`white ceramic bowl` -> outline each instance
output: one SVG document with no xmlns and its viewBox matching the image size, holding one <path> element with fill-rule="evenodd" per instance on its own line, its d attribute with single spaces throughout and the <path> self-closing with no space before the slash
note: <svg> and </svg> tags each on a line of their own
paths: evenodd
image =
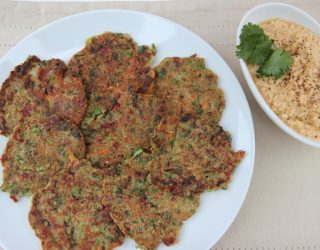
<svg viewBox="0 0 320 250">
<path fill-rule="evenodd" d="M 313 18 L 309 15 L 303 11 L 291 5 L 286 4 L 282 3 L 268 3 L 259 5 L 251 9 L 245 14 L 240 23 L 237 33 L 237 44 L 241 43 L 239 37 L 240 36 L 242 27 L 246 24 L 250 22 L 254 23 L 258 23 L 271 18 L 282 18 L 295 23 L 305 26 L 318 35 L 320 35 L 320 24 Z M 273 122 L 288 134 L 299 141 L 312 146 L 320 148 L 320 142 L 310 139 L 298 133 L 292 129 L 281 120 L 273 111 L 264 99 L 257 88 L 251 76 L 246 63 L 242 60 L 240 60 L 240 64 L 245 78 L 250 89 L 256 100 L 261 107 Z"/>
</svg>

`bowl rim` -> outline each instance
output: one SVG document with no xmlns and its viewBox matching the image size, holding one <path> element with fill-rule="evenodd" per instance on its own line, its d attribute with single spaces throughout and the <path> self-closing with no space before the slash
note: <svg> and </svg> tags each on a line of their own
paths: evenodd
<svg viewBox="0 0 320 250">
<path fill-rule="evenodd" d="M 256 86 L 247 66 L 245 62 L 241 59 L 239 59 L 240 64 L 242 71 L 250 90 L 258 104 L 272 121 L 282 130 L 293 138 L 307 145 L 315 147 L 320 148 L 320 142 L 307 137 L 297 132 L 290 127 L 276 115 L 264 98 Z M 311 16 L 302 10 L 292 5 L 284 3 L 276 2 L 272 2 L 270 3 L 266 3 L 258 5 L 252 8 L 242 17 L 238 27 L 236 41 L 237 46 L 240 42 L 240 37 L 241 30 L 244 25 L 244 21 L 251 15 L 258 10 L 268 7 L 272 6 L 279 7 L 284 7 L 290 9 L 290 10 L 300 14 L 313 23 L 317 27 L 318 27 L 320 32 L 320 24 Z"/>
</svg>

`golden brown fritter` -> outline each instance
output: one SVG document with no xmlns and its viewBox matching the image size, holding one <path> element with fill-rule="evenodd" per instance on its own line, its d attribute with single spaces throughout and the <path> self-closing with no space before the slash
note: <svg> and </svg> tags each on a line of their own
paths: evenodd
<svg viewBox="0 0 320 250">
<path fill-rule="evenodd" d="M 51 59 L 47 61 L 42 61 L 35 56 L 30 56 L 24 63 L 16 67 L 10 74 L 3 84 L 0 91 L 0 133 L 7 135 L 11 134 L 15 126 L 22 120 L 27 117 L 44 110 L 56 114 L 60 117 L 70 119 L 74 124 L 79 124 L 84 114 L 86 107 L 86 101 L 84 89 L 80 80 L 72 76 L 68 73 L 64 62 L 58 59 Z M 48 109 L 40 108 L 37 106 L 44 106 Z"/>
<path fill-rule="evenodd" d="M 130 89 L 136 92 L 137 91 L 143 92 L 152 84 L 155 73 L 150 67 L 155 53 L 155 48 L 150 48 L 146 46 L 138 46 L 128 34 L 106 32 L 98 36 L 95 36 L 87 40 L 86 47 L 72 57 L 68 65 L 74 76 L 81 78 L 86 87 L 86 92 L 89 99 L 92 94 L 95 96 L 106 92 L 110 92 L 110 87 L 115 89 L 119 88 Z"/>
<path fill-rule="evenodd" d="M 34 68 L 38 67 L 41 62 L 40 59 L 34 56 L 30 56 L 23 64 L 17 66 L 10 74 L 9 78 L 5 80 L 1 88 L 0 93 L 0 130 L 1 134 L 8 135 L 12 133 L 14 128 L 24 117 L 28 116 L 34 112 L 38 105 L 42 106 L 44 91 L 41 81 L 33 81 L 33 86 L 29 87 L 32 77 L 30 73 Z"/>
<path fill-rule="evenodd" d="M 202 120 L 203 124 L 213 121 L 217 123 L 220 121 L 224 107 L 224 96 L 222 91 L 217 84 L 217 76 L 210 70 L 205 67 L 204 59 L 193 55 L 193 56 L 181 58 L 178 57 L 164 58 L 156 68 L 156 82 L 153 89 L 154 95 L 161 99 L 166 100 L 166 104 L 174 115 L 164 117 L 154 130 L 153 137 L 153 143 L 159 148 L 170 150 L 171 146 L 170 144 L 175 137 L 177 128 L 181 122 L 187 122 L 190 120 Z"/>
<path fill-rule="evenodd" d="M 2 190 L 10 193 L 11 197 L 15 200 L 22 196 L 29 196 L 46 186 L 50 179 L 60 171 L 66 167 L 77 158 L 82 159 L 85 153 L 85 146 L 83 137 L 78 127 L 66 120 L 62 120 L 56 116 L 52 115 L 47 117 L 42 116 L 34 117 L 25 120 L 14 132 L 10 137 L 4 154 L 1 159 L 4 169 Z"/>
<path fill-rule="evenodd" d="M 205 119 L 209 117 L 219 123 L 224 107 L 224 96 L 222 91 L 217 84 L 217 76 L 210 70 L 205 67 L 204 59 L 194 55 L 190 57 L 180 58 L 178 57 L 166 58 L 155 68 L 156 74 L 155 95 L 162 99 L 166 99 L 168 102 L 173 101 L 176 103 L 180 103 L 181 113 L 184 115 Z"/>
<path fill-rule="evenodd" d="M 89 106 L 86 117 L 82 125 L 87 128 L 83 130 L 86 137 L 87 147 L 87 153 L 86 157 L 90 160 L 95 167 L 109 167 L 131 157 L 135 151 L 141 148 L 151 150 L 151 135 L 155 127 L 159 122 L 162 116 L 166 111 L 165 102 L 148 94 L 132 94 L 128 92 L 124 92 L 119 99 L 116 100 L 113 109 L 109 112 L 105 113 L 102 107 L 97 102 L 97 106 Z"/>
<path fill-rule="evenodd" d="M 234 171 L 244 155 L 244 151 L 233 152 L 231 145 L 231 138 L 228 132 L 226 132 L 218 125 L 214 122 L 205 125 L 201 120 L 190 120 L 186 122 L 180 122 L 177 128 L 175 135 L 170 144 L 171 148 L 169 150 L 159 147 L 155 147 L 153 151 L 155 159 L 151 162 L 151 181 L 162 189 L 181 194 L 200 193 L 206 190 L 213 190 L 222 188 L 226 189 Z"/>
<path fill-rule="evenodd" d="M 108 205 L 110 209 L 110 214 L 112 218 L 124 234 L 136 241 L 140 248 L 149 250 L 154 249 L 162 242 L 168 246 L 176 243 L 183 222 L 193 215 L 199 205 L 199 195 L 192 194 L 183 196 L 173 195 L 169 192 L 160 190 L 150 182 L 150 179 L 147 174 L 143 174 L 144 170 L 140 171 L 135 171 L 146 167 L 147 162 L 151 155 L 145 156 L 146 153 L 141 153 L 126 162 L 118 166 L 117 176 L 105 179 L 103 191 L 105 192 Z"/>
<path fill-rule="evenodd" d="M 76 163 L 68 169 L 64 170 L 52 178 L 48 186 L 37 193 L 33 198 L 32 203 L 32 207 L 29 214 L 29 221 L 36 234 L 41 239 L 43 250 L 67 250 L 71 249 L 84 250 L 90 250 L 102 249 L 107 250 L 112 249 L 122 244 L 124 238 L 118 227 L 114 223 L 110 217 L 107 207 L 103 205 L 101 201 L 105 195 L 102 192 L 102 183 L 105 173 L 103 170 L 92 168 L 90 164 L 86 159 Z"/>
<path fill-rule="evenodd" d="M 154 126 L 153 115 L 155 111 L 147 112 L 151 109 L 155 108 L 153 101 L 147 94 L 143 97 L 144 93 L 148 93 L 152 87 L 155 75 L 155 71 L 150 67 L 155 53 L 155 48 L 150 48 L 146 46 L 137 46 L 130 36 L 126 34 L 106 32 L 98 36 L 92 37 L 86 44 L 85 48 L 72 57 L 68 65 L 74 76 L 81 78 L 86 86 L 86 91 L 88 99 L 88 107 L 81 128 L 85 136 L 87 147 L 87 157 L 95 167 L 109 166 L 122 160 L 131 155 L 137 146 L 145 147 L 149 147 L 150 143 L 150 134 Z M 139 105 L 147 102 L 151 102 L 151 107 L 138 107 Z"/>
</svg>

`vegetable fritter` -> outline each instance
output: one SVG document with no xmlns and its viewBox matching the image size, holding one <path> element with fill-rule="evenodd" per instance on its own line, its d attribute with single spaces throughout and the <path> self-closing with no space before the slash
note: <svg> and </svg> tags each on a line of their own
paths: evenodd
<svg viewBox="0 0 320 250">
<path fill-rule="evenodd" d="M 110 215 L 123 233 L 134 240 L 143 249 L 151 250 L 156 248 L 162 242 L 168 246 L 177 242 L 178 235 L 184 221 L 193 215 L 199 205 L 199 195 L 193 194 L 183 196 L 173 195 L 169 192 L 161 190 L 152 184 L 147 174 L 143 174 L 144 171 L 134 171 L 137 169 L 141 169 L 141 167 L 145 167 L 150 156 L 145 156 L 146 153 L 140 153 L 139 155 L 124 163 L 120 166 L 116 176 L 110 178 L 106 178 L 103 190 L 106 194 L 107 202 L 110 209 Z"/>
<path fill-rule="evenodd" d="M 240 151 L 234 152 L 231 147 L 231 139 L 230 135 L 214 122 L 205 125 L 201 120 L 190 120 L 186 122 L 181 122 L 177 128 L 176 133 L 170 144 L 171 146 L 170 151 L 164 148 L 154 147 L 155 160 L 151 163 L 151 181 L 162 189 L 168 190 L 173 193 L 180 193 L 185 194 L 202 192 L 206 190 L 213 190 L 221 188 L 226 189 L 229 182 L 236 167 L 244 156 L 244 151 Z"/>
<path fill-rule="evenodd" d="M 51 59 L 47 61 L 42 61 L 35 56 L 30 56 L 24 63 L 16 67 L 10 74 L 10 75 L 3 84 L 0 93 L 0 133 L 6 135 L 12 134 L 14 128 L 19 122 L 25 118 L 41 111 L 51 112 L 56 114 L 60 117 L 69 119 L 76 124 L 80 124 L 86 108 L 86 99 L 84 89 L 81 80 L 72 76 L 68 71 L 64 62 L 58 59 Z M 48 109 L 40 108 L 37 106 L 44 106 Z"/>
<path fill-rule="evenodd" d="M 113 109 L 109 112 L 105 113 L 101 106 L 89 106 L 87 113 L 92 114 L 86 117 L 82 125 L 87 127 L 83 130 L 86 137 L 87 147 L 87 153 L 86 157 L 90 160 L 95 167 L 108 167 L 118 163 L 132 156 L 136 150 L 141 149 L 151 150 L 151 136 L 154 129 L 164 115 L 168 110 L 166 106 L 165 101 L 148 94 L 132 94 L 128 92 L 122 94 L 120 98 L 116 101 Z"/>
<path fill-rule="evenodd" d="M 217 76 L 210 70 L 205 67 L 204 59 L 194 55 L 190 57 L 180 58 L 179 57 L 165 58 L 156 68 L 156 74 L 155 95 L 162 99 L 167 99 L 169 102 L 174 101 L 181 104 L 181 109 L 182 115 L 187 115 L 204 119 L 210 118 L 219 123 L 224 107 L 224 96 L 222 91 L 217 84 Z"/>
<path fill-rule="evenodd" d="M 62 120 L 56 116 L 52 115 L 47 117 L 40 116 L 27 119 L 18 127 L 10 137 L 5 152 L 1 158 L 4 170 L 3 175 L 4 180 L 1 189 L 9 193 L 14 200 L 22 196 L 30 196 L 40 189 L 44 188 L 53 176 L 66 167 L 77 158 L 82 159 L 85 153 L 85 146 L 83 137 L 78 127 L 66 120 Z"/>
<path fill-rule="evenodd" d="M 113 93 L 110 87 L 114 89 L 120 88 L 129 89 L 142 92 L 146 91 L 152 83 L 154 78 L 155 73 L 150 66 L 153 60 L 155 53 L 155 48 L 146 46 L 138 46 L 128 34 L 106 32 L 100 35 L 87 39 L 86 47 L 72 57 L 68 65 L 74 76 L 81 78 L 86 87 L 86 92 L 89 99 L 95 98 L 105 92 Z M 109 101 L 112 102 L 112 97 Z"/>
<path fill-rule="evenodd" d="M 118 227 L 114 223 L 110 217 L 108 208 L 101 202 L 104 196 L 102 192 L 102 183 L 105 173 L 103 170 L 92 168 L 90 164 L 86 159 L 76 163 L 68 169 L 64 170 L 52 178 L 47 187 L 39 192 L 33 197 L 32 206 L 29 216 L 29 221 L 35 232 L 42 242 L 42 246 L 44 250 L 51 250 L 55 249 L 59 250 L 80 249 L 90 250 L 102 249 L 107 250 L 112 249 L 122 244 L 124 238 Z"/>
<path fill-rule="evenodd" d="M 156 51 L 154 47 L 150 48 L 147 46 L 138 46 L 129 35 L 118 33 L 107 32 L 98 36 L 94 36 L 87 41 L 85 48 L 72 57 L 68 65 L 75 77 L 81 78 L 86 87 L 86 92 L 88 99 L 88 107 L 81 128 L 85 136 L 87 147 L 87 157 L 95 167 L 109 166 L 123 160 L 133 152 L 139 145 L 143 147 L 149 147 L 150 143 L 149 134 L 151 134 L 154 126 L 153 124 L 156 117 L 151 117 L 158 112 L 151 110 L 156 106 L 151 102 L 157 102 L 148 96 L 153 86 L 155 75 L 155 71 L 150 67 Z M 146 107 L 139 107 L 140 103 Z M 150 108 L 146 105 L 150 102 Z"/>
</svg>

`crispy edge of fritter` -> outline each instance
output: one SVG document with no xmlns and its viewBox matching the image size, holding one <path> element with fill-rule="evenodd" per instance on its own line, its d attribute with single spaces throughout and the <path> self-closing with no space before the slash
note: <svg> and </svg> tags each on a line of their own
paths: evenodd
<svg viewBox="0 0 320 250">
<path fill-rule="evenodd" d="M 75 156 L 73 152 L 68 152 L 70 158 L 70 162 L 72 162 L 78 157 L 81 159 L 85 157 L 85 143 L 83 135 L 78 127 L 67 120 L 63 120 L 55 115 L 51 115 L 47 117 L 43 117 L 39 116 L 28 119 L 16 126 L 13 132 L 10 136 L 4 152 L 1 157 L 1 161 L 3 168 L 3 183 L 1 187 L 2 190 L 10 193 L 10 198 L 14 201 L 17 202 L 20 197 L 24 196 L 24 194 L 13 194 L 8 190 L 6 186 L 8 177 L 11 173 L 12 163 L 11 152 L 15 152 L 18 144 L 24 142 L 24 133 L 27 127 L 34 124 L 39 124 L 43 123 L 46 128 L 48 133 L 52 133 L 51 130 L 59 131 L 61 129 L 65 129 L 69 127 L 70 133 L 74 133 L 75 137 L 79 137 L 79 141 L 78 145 L 77 150 L 79 150 L 79 156 Z M 31 190 L 30 191 L 30 195 L 36 192 Z M 55 140 L 58 138 L 54 138 Z M 56 171 L 58 172 L 62 170 Z"/>
<path fill-rule="evenodd" d="M 146 93 L 153 83 L 155 75 L 155 71 L 150 67 L 154 59 L 156 52 L 154 45 L 151 48 L 145 45 L 138 46 L 131 36 L 126 33 L 104 32 L 104 33 L 89 38 L 83 48 L 71 58 L 68 63 L 68 67 L 74 76 L 81 78 L 86 88 L 86 93 L 89 100 L 92 92 L 104 92 L 105 88 L 114 87 L 116 86 L 129 89 L 134 89 L 139 92 Z M 96 78 L 97 76 L 94 72 L 90 72 L 90 66 L 97 64 L 96 60 L 105 61 L 107 60 L 102 55 L 107 51 L 111 49 L 106 46 L 108 45 L 117 45 L 122 46 L 127 44 L 132 50 L 131 56 L 127 58 L 128 66 L 122 80 L 120 81 L 120 85 L 110 85 L 103 81 L 103 87 L 99 81 L 95 80 L 95 84 L 97 89 L 90 86 L 91 78 Z M 112 60 L 117 61 L 119 59 L 114 59 L 112 54 Z M 100 52 L 101 48 L 103 52 Z M 101 66 L 103 63 L 99 63 Z"/>
<path fill-rule="evenodd" d="M 155 95 L 161 98 L 166 98 L 170 101 L 176 99 L 175 101 L 181 103 L 181 110 L 184 115 L 191 115 L 200 119 L 206 119 L 213 118 L 216 122 L 220 121 L 225 104 L 224 94 L 222 90 L 218 85 L 218 76 L 210 69 L 206 67 L 204 59 L 195 55 L 188 57 L 166 57 L 155 67 L 156 73 L 156 80 L 154 87 Z M 215 100 L 214 106 L 209 100 Z M 187 72 L 187 76 L 184 76 L 185 72 Z"/>
<path fill-rule="evenodd" d="M 79 125 L 84 115 L 86 108 L 86 101 L 84 87 L 80 79 L 73 77 L 67 73 L 66 65 L 59 59 L 51 59 L 47 61 L 41 61 L 37 56 L 29 56 L 25 62 L 15 67 L 3 84 L 0 91 L 0 134 L 9 135 L 13 132 L 14 126 L 10 129 L 6 124 L 5 111 L 4 107 L 7 105 L 14 105 L 15 93 L 12 89 L 17 81 L 21 85 L 20 87 L 24 89 L 30 98 L 34 100 L 34 106 L 37 101 L 41 101 L 46 102 L 41 105 L 46 105 L 51 113 L 55 113 L 60 117 L 69 119 L 77 125 Z M 39 83 L 38 89 L 34 92 L 31 86 L 32 80 L 27 76 L 31 77 L 30 73 L 37 65 L 40 69 L 35 77 L 38 79 Z M 71 99 L 63 98 L 71 89 L 76 89 L 80 94 L 76 97 L 71 95 Z M 55 76 L 52 84 L 52 80 L 46 79 L 48 73 L 52 74 Z M 74 106 L 72 111 L 66 112 L 66 107 L 72 105 Z M 49 109 L 49 101 L 54 99 L 53 108 Z M 18 107 L 20 113 L 25 113 L 24 109 Z M 68 102 L 63 105 L 60 103 L 65 100 Z M 21 120 L 23 119 L 24 115 L 22 115 Z M 19 121 L 14 125 L 18 125 Z"/>
<path fill-rule="evenodd" d="M 11 82 L 16 78 L 21 77 L 26 74 L 27 74 L 30 69 L 32 68 L 34 63 L 38 63 L 42 61 L 37 57 L 35 56 L 29 56 L 26 61 L 19 65 L 14 68 L 10 73 L 8 77 L 4 82 L 1 87 L 0 92 L 0 134 L 6 135 L 7 136 L 11 134 L 12 130 L 6 126 L 6 121 L 4 116 L 4 112 L 3 108 L 7 101 L 7 97 L 6 93 L 11 87 Z"/>
<path fill-rule="evenodd" d="M 198 79 L 197 83 L 204 86 L 201 86 L 207 90 L 214 87 L 218 87 L 218 77 L 211 69 L 207 68 L 205 63 L 205 59 L 195 54 L 188 57 L 166 57 L 154 68 L 156 72 L 156 76 L 158 81 L 166 81 L 171 80 L 171 84 L 167 84 L 172 88 L 179 87 L 183 82 L 184 87 L 190 87 L 194 86 L 194 83 L 190 84 L 194 77 Z M 188 78 L 176 78 L 175 73 L 179 75 L 186 71 L 189 73 Z M 188 84 L 186 86 L 186 79 Z"/>
<path fill-rule="evenodd" d="M 202 124 L 204 121 L 197 122 L 193 120 L 188 122 L 195 122 L 201 126 L 193 129 L 194 131 L 192 131 L 186 128 L 191 125 L 189 123 L 184 129 L 178 128 L 180 133 L 188 136 L 191 135 L 195 136 L 197 141 L 199 134 L 194 134 L 195 131 L 205 138 L 204 134 L 215 131 L 208 140 L 208 148 L 212 150 L 212 153 L 219 154 L 211 157 L 226 157 L 223 162 L 227 164 L 226 172 L 219 173 L 225 175 L 225 179 L 218 178 L 215 182 L 213 179 L 207 181 L 204 173 L 194 172 L 192 168 L 178 170 L 181 166 L 177 166 L 176 172 L 171 160 L 176 158 L 174 154 L 182 150 L 191 150 L 184 148 L 190 144 L 189 138 L 183 138 L 181 142 L 177 142 L 177 131 L 170 144 L 169 149 L 155 145 L 153 146 L 154 160 L 150 166 L 150 168 L 152 183 L 156 185 L 163 190 L 167 190 L 176 194 L 201 193 L 205 191 L 211 191 L 219 189 L 227 189 L 229 183 L 236 168 L 244 157 L 245 153 L 243 150 L 233 151 L 231 143 L 231 138 L 226 131 L 224 131 L 222 127 L 215 123 L 207 125 Z M 199 168 L 198 162 L 188 159 L 187 165 L 189 166 L 193 164 Z M 166 174 L 170 173 L 178 179 L 174 180 L 174 178 L 166 175 Z M 165 172 L 167 163 L 170 166 Z M 218 149 L 222 147 L 220 151 L 214 151 L 214 149 Z M 209 131 L 204 132 L 204 129 L 209 129 Z M 190 138 L 192 142 L 195 138 Z M 179 159 L 182 161 L 183 165 L 183 159 Z M 205 171 L 205 168 L 202 164 L 203 168 Z M 182 124 L 184 127 L 186 124 Z M 174 149 L 171 147 L 177 147 Z M 211 169 L 215 171 L 217 169 Z M 161 176 L 169 177 L 165 180 L 167 178 Z"/>
<path fill-rule="evenodd" d="M 80 172 L 83 168 L 87 167 L 91 170 L 95 172 L 102 171 L 91 167 L 91 163 L 85 159 L 80 161 L 76 161 L 69 165 L 69 167 L 53 177 L 46 187 L 38 192 L 34 195 L 32 201 L 32 205 L 30 209 L 28 218 L 31 226 L 34 230 L 36 235 L 41 241 L 43 249 L 56 249 L 58 250 L 65 249 L 69 249 L 69 246 L 65 246 L 65 248 L 61 245 L 61 242 L 51 242 L 48 234 L 50 234 L 50 230 L 48 230 L 48 225 L 45 221 L 49 222 L 51 228 L 50 220 L 43 219 L 43 213 L 39 207 L 40 205 L 40 198 L 42 195 L 46 195 L 48 190 L 53 186 L 59 182 L 63 175 L 70 174 L 74 176 L 76 171 Z M 122 234 L 116 225 L 110 218 L 110 222 L 108 218 L 107 220 L 114 225 L 114 229 L 119 232 L 116 232 L 119 238 L 111 242 L 108 248 L 104 246 L 99 247 L 93 249 L 107 250 L 111 250 L 123 243 L 124 239 Z M 52 208 L 48 208 L 44 213 L 48 214 L 52 213 Z M 88 250 L 87 246 L 86 248 L 80 248 L 78 249 Z M 102 201 L 101 205 L 104 210 L 104 206 L 105 207 Z M 109 213 L 104 215 L 105 216 L 109 217 Z M 83 210 L 84 213 L 87 213 L 87 210 Z M 90 183 L 89 187 L 94 185 Z M 99 178 L 96 182 L 100 181 Z M 82 177 L 86 177 L 83 174 Z M 71 205 L 76 203 L 70 203 Z M 75 247 L 77 246 L 73 246 L 72 249 Z M 59 217 L 59 214 L 56 215 Z M 101 177 L 100 175 L 97 177 Z M 67 238 L 69 237 L 67 234 Z M 72 188 L 71 191 L 72 194 Z"/>
</svg>

